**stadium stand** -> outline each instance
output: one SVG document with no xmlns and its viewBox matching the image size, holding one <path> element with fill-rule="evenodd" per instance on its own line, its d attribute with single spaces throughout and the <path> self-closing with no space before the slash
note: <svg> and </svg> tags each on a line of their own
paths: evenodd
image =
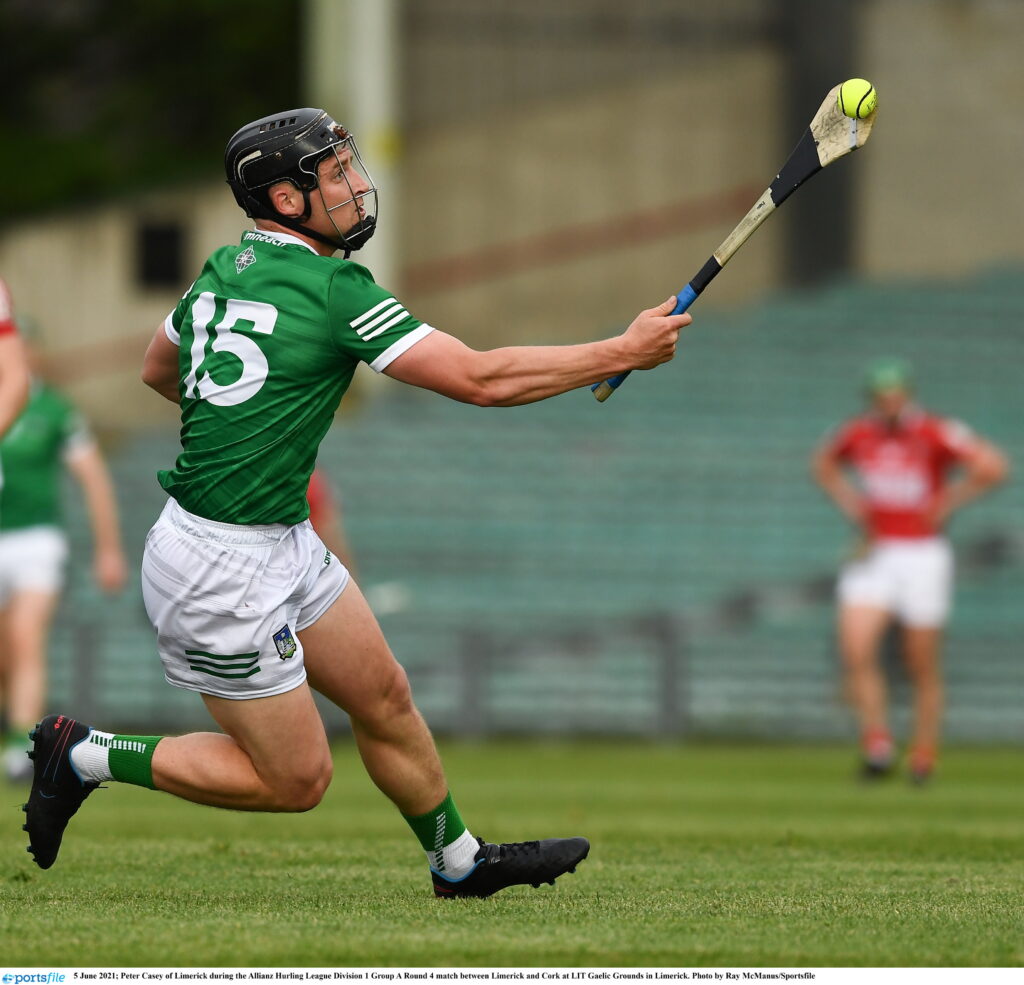
<svg viewBox="0 0 1024 985">
<path fill-rule="evenodd" d="M 331 432 L 319 461 L 343 492 L 346 520 L 366 587 L 388 582 L 401 602 L 381 616 L 385 632 L 409 671 L 420 706 L 436 731 L 469 734 L 518 731 L 589 734 L 837 736 L 849 727 L 839 699 L 832 629 L 831 583 L 851 534 L 808 479 L 808 455 L 823 433 L 858 408 L 861 367 L 879 355 L 899 355 L 915 363 L 924 405 L 964 419 L 1024 463 L 1017 337 L 1024 300 L 1023 272 L 1007 269 L 955 284 L 843 284 L 815 294 L 781 295 L 749 310 L 701 315 L 672 366 L 636 376 L 605 406 L 583 391 L 518 410 L 479 410 L 391 383 Z M 949 736 L 961 740 L 1020 741 L 1024 730 L 1018 707 L 1024 676 L 1018 650 L 1024 631 L 1024 485 L 1012 478 L 1007 486 L 954 521 L 951 533 L 961 558 L 957 606 L 948 641 Z M 72 581 L 54 641 L 52 692 L 54 705 L 111 722 L 179 730 L 205 720 L 199 701 L 164 684 L 138 587 L 113 603 L 98 598 L 87 579 L 84 518 L 72 512 Z M 129 438 L 111 455 L 134 559 L 140 559 L 143 539 L 162 502 L 154 472 L 174 459 L 174 436 L 149 434 Z"/>
</svg>

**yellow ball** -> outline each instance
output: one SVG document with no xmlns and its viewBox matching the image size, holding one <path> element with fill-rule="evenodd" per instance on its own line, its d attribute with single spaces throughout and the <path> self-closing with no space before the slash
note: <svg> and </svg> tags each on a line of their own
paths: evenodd
<svg viewBox="0 0 1024 985">
<path fill-rule="evenodd" d="M 857 78 L 848 80 L 842 84 L 837 98 L 840 110 L 849 118 L 865 118 L 875 111 L 877 104 L 877 94 L 872 84 L 867 80 Z"/>
</svg>

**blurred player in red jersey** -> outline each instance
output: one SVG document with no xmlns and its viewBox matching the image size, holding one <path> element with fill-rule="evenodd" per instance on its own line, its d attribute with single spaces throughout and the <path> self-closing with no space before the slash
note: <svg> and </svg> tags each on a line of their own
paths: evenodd
<svg viewBox="0 0 1024 985">
<path fill-rule="evenodd" d="M 28 399 L 30 377 L 27 359 L 14 319 L 10 294 L 5 283 L 0 278 L 0 437 L 2 437 L 17 418 Z"/>
<path fill-rule="evenodd" d="M 893 741 L 888 727 L 886 686 L 879 662 L 880 643 L 891 619 L 901 623 L 904 659 L 914 691 L 914 718 L 909 760 L 910 778 L 923 783 L 933 771 L 938 744 L 943 703 L 940 653 L 943 630 L 952 599 L 953 556 L 941 530 L 954 512 L 1005 479 L 1009 468 L 1005 456 L 993 444 L 976 436 L 962 423 L 932 415 L 913 403 L 911 368 L 899 360 L 886 360 L 871 367 L 865 381 L 870 410 L 847 423 L 815 452 L 812 465 L 814 477 L 840 510 L 864 532 L 863 550 L 841 570 L 838 585 L 838 630 L 848 695 L 860 722 L 864 776 L 879 776 L 891 771 L 894 757 Z M 950 481 L 949 472 L 958 467 L 960 474 Z"/>
</svg>

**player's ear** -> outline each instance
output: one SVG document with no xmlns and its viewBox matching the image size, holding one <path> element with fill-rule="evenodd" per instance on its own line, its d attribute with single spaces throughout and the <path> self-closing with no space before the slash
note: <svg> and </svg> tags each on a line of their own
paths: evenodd
<svg viewBox="0 0 1024 985">
<path fill-rule="evenodd" d="M 271 207 L 276 211 L 287 217 L 300 217 L 306 212 L 302 194 L 294 184 L 288 181 L 282 181 L 273 185 L 268 191 L 268 197 Z"/>
</svg>

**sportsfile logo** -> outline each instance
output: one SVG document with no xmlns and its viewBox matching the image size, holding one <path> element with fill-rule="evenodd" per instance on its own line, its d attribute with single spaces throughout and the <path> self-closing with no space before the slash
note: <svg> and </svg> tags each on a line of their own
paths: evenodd
<svg viewBox="0 0 1024 985">
<path fill-rule="evenodd" d="M 21 985 L 21 983 L 57 983 L 64 982 L 66 978 L 65 974 L 52 971 L 45 973 L 37 973 L 17 974 L 5 973 L 2 978 L 3 985 Z"/>
</svg>

